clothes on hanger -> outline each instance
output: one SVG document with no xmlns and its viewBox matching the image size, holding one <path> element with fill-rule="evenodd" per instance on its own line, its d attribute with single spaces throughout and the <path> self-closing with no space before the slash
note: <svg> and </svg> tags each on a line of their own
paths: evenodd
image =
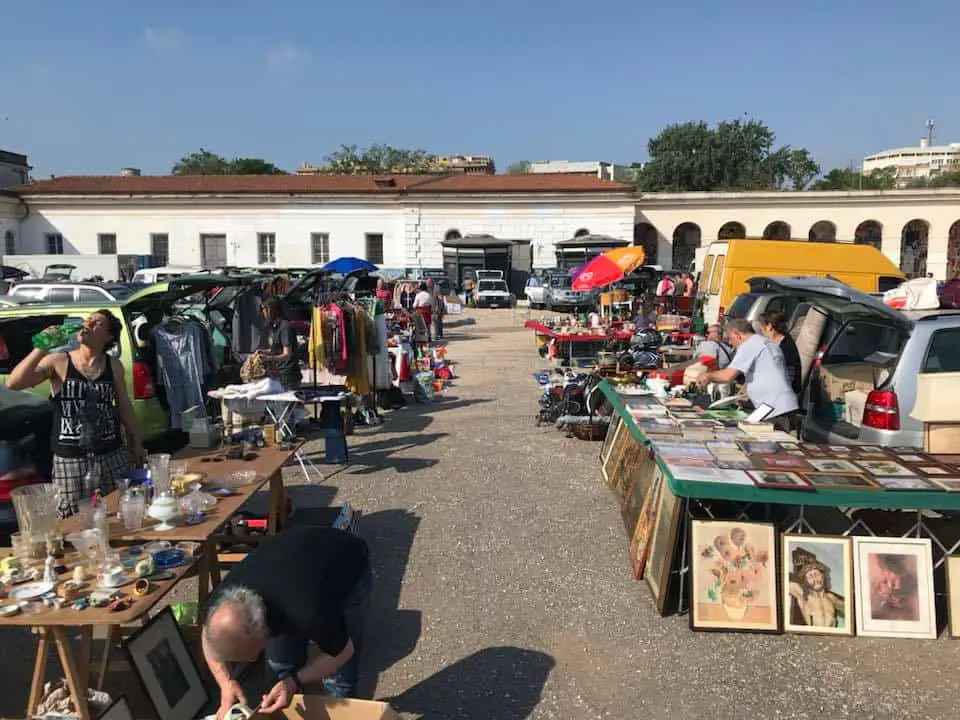
<svg viewBox="0 0 960 720">
<path fill-rule="evenodd" d="M 152 332 L 158 359 L 159 380 L 165 389 L 170 413 L 171 427 L 179 429 L 181 425 L 181 414 L 188 408 L 205 405 L 204 388 L 212 381 L 216 371 L 216 365 L 210 337 L 206 330 L 196 322 L 185 318 L 172 318 L 152 328 Z"/>
<path fill-rule="evenodd" d="M 232 325 L 231 349 L 236 356 L 243 358 L 257 350 L 263 344 L 264 322 L 261 306 L 262 299 L 256 290 L 252 289 L 241 293 L 236 297 Z"/>
</svg>

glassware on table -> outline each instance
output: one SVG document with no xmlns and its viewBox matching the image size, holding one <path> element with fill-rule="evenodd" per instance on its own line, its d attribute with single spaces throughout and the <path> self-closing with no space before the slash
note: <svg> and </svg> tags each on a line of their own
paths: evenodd
<svg viewBox="0 0 960 720">
<path fill-rule="evenodd" d="M 65 540 L 75 547 L 80 555 L 85 558 L 87 568 L 94 574 L 107 549 L 107 541 L 100 529 L 87 529 L 82 531 L 71 533 L 65 536 Z"/>
<path fill-rule="evenodd" d="M 10 493 L 10 498 L 14 507 L 19 530 L 29 536 L 42 540 L 50 533 L 56 532 L 58 525 L 58 516 L 57 512 L 59 498 L 56 488 L 50 483 L 37 483 L 13 489 Z"/>
<path fill-rule="evenodd" d="M 151 482 L 156 496 L 170 492 L 170 477 L 169 473 L 170 455 L 165 453 L 147 455 L 147 462 L 150 470 Z"/>
<path fill-rule="evenodd" d="M 185 491 L 183 484 L 182 479 L 187 473 L 189 469 L 189 464 L 184 461 L 171 461 L 168 465 L 168 474 L 171 487 L 177 495 L 182 495 Z"/>
<path fill-rule="evenodd" d="M 119 513 L 125 529 L 128 531 L 134 531 L 138 530 L 142 527 L 146 512 L 147 505 L 145 492 L 140 488 L 135 487 L 127 489 L 119 500 Z"/>
</svg>

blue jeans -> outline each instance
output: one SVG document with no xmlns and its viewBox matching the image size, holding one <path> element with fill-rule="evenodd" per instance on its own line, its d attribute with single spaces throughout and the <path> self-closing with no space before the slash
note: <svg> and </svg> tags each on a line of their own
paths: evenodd
<svg viewBox="0 0 960 720">
<path fill-rule="evenodd" d="M 356 697 L 359 672 L 359 662 L 364 642 L 366 619 L 370 604 L 372 589 L 372 578 L 369 568 L 361 577 L 344 603 L 342 608 L 349 636 L 354 645 L 354 654 L 334 675 L 324 679 L 322 683 L 324 694 L 336 698 L 347 698 Z M 285 676 L 300 670 L 307 663 L 307 654 L 308 638 L 287 635 L 271 638 L 266 650 L 267 663 L 274 677 Z"/>
</svg>

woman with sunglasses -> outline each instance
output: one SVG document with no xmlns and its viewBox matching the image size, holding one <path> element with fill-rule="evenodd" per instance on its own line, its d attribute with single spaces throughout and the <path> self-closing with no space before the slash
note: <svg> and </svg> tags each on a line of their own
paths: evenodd
<svg viewBox="0 0 960 720">
<path fill-rule="evenodd" d="M 108 310 L 99 310 L 88 317 L 76 337 L 78 346 L 68 352 L 49 353 L 46 349 L 36 348 L 13 369 L 6 386 L 15 390 L 28 389 L 50 381 L 53 412 L 52 450 L 53 454 L 53 481 L 59 492 L 59 513 L 62 518 L 76 513 L 80 499 L 89 498 L 98 490 L 105 494 L 110 493 L 133 466 L 134 461 L 142 462 L 145 458 L 125 380 L 125 371 L 120 359 L 109 357 L 108 352 L 120 339 L 122 328 L 120 321 Z"/>
</svg>

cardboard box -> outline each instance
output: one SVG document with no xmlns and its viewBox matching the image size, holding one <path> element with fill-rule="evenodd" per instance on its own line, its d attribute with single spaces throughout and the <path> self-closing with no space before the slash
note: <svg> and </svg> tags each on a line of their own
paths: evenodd
<svg viewBox="0 0 960 720">
<path fill-rule="evenodd" d="M 868 363 L 851 363 L 842 365 L 826 366 L 820 366 L 820 377 L 825 394 L 833 400 L 842 400 L 847 392 L 858 390 L 867 394 L 874 389 L 879 368 Z"/>
<path fill-rule="evenodd" d="M 249 720 L 266 720 L 270 718 L 275 720 L 400 720 L 400 715 L 387 704 L 382 702 L 351 699 L 332 699 L 327 697 L 310 695 L 297 695 L 289 707 L 284 711 L 270 715 L 256 714 Z"/>
<path fill-rule="evenodd" d="M 920 373 L 917 378 L 917 387 L 915 404 L 910 414 L 913 418 L 929 423 L 960 423 L 960 406 L 955 399 L 960 392 L 960 373 Z"/>
<path fill-rule="evenodd" d="M 960 423 L 924 423 L 924 452 L 930 454 L 960 454 Z"/>
</svg>

